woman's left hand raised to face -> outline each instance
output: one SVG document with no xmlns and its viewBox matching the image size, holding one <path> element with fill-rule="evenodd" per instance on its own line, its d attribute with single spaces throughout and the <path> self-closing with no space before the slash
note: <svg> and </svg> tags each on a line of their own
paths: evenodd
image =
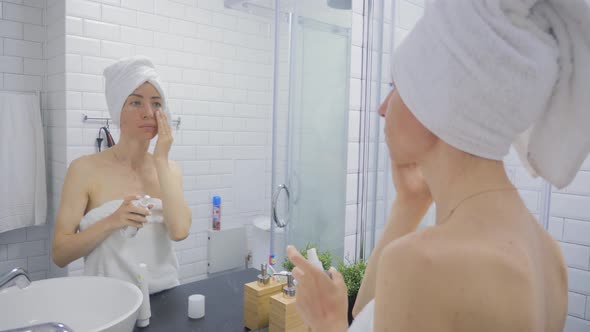
<svg viewBox="0 0 590 332">
<path fill-rule="evenodd" d="M 330 271 L 332 278 L 328 277 L 324 272 L 305 259 L 297 250 L 294 246 L 287 246 L 287 254 L 291 262 L 296 266 L 292 271 L 293 275 L 296 280 L 296 308 L 304 322 L 308 326 L 314 331 L 336 332 L 347 331 L 348 327 L 347 312 L 348 301 L 347 294 L 347 288 L 341 274 L 335 268 L 331 267 Z"/>
<path fill-rule="evenodd" d="M 168 156 L 173 140 L 172 130 L 166 115 L 162 110 L 158 110 L 155 112 L 158 126 L 158 139 L 154 151 L 154 157 L 157 159 L 167 160 Z"/>
</svg>

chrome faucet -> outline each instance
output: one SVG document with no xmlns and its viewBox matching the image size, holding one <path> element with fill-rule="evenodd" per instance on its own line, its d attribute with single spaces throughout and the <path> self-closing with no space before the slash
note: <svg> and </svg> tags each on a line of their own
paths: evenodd
<svg viewBox="0 0 590 332">
<path fill-rule="evenodd" d="M 46 323 L 32 326 L 14 329 L 2 332 L 73 332 L 73 330 L 66 325 L 61 323 L 49 322 L 51 323 Z"/>
<path fill-rule="evenodd" d="M 16 285 L 21 289 L 28 287 L 30 285 L 31 281 L 30 277 L 27 271 L 22 268 L 15 268 L 4 275 L 0 277 L 0 289 L 4 288 L 9 283 L 14 280 Z"/>
<path fill-rule="evenodd" d="M 12 281 L 21 289 L 28 287 L 31 283 L 30 277 L 27 271 L 22 268 L 14 268 L 9 272 L 1 276 L 0 277 L 0 289 L 4 288 L 7 285 Z M 56 322 L 49 322 L 41 324 L 19 328 L 9 330 L 4 332 L 73 332 L 73 330 L 65 324 Z"/>
</svg>

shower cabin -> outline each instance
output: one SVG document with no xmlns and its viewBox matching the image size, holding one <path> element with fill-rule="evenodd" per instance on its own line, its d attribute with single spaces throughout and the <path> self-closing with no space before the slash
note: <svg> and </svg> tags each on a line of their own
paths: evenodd
<svg viewBox="0 0 590 332">
<path fill-rule="evenodd" d="M 321 251 L 329 250 L 335 258 L 342 258 L 344 249 L 344 236 L 347 187 L 347 166 L 348 148 L 351 33 L 352 17 L 351 0 L 320 0 L 252 1 L 225 0 L 226 7 L 269 18 L 274 40 L 274 62 L 272 126 L 272 150 L 267 167 L 270 184 L 267 193 L 271 219 L 269 258 L 270 263 L 280 266 L 284 259 L 286 244 L 292 244 L 298 247 L 314 244 Z"/>
<path fill-rule="evenodd" d="M 272 221 L 270 227 L 269 262 L 280 266 L 284 258 L 286 244 L 292 244 L 300 248 L 312 243 L 322 251 L 329 250 L 336 261 L 341 258 L 350 261 L 368 258 L 385 225 L 390 203 L 395 197 L 390 171 L 389 156 L 383 135 L 383 123 L 377 113 L 378 107 L 390 88 L 391 77 L 389 62 L 395 43 L 408 33 L 396 24 L 396 17 L 404 13 L 397 0 L 225 0 L 225 6 L 269 20 L 274 40 L 274 57 L 272 127 L 272 152 L 267 164 L 269 183 L 266 196 Z M 539 190 L 539 208 L 536 213 L 541 224 L 547 229 L 550 212 L 551 186 L 545 183 Z M 435 210 L 434 204 L 421 223 L 420 228 L 434 224 Z M 347 214 L 349 227 L 345 235 Z"/>
</svg>

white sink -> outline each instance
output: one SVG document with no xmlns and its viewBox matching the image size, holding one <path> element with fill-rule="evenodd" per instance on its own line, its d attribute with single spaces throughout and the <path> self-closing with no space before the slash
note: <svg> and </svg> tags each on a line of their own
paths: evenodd
<svg viewBox="0 0 590 332">
<path fill-rule="evenodd" d="M 141 291 L 131 283 L 110 278 L 94 277 L 65 277 L 36 281 L 31 283 L 28 287 L 21 289 L 15 286 L 0 290 L 0 331 L 49 322 L 55 322 L 64 323 L 76 332 L 93 332 L 97 331 L 120 332 L 132 332 L 137 317 L 138 311 L 143 299 Z"/>
</svg>

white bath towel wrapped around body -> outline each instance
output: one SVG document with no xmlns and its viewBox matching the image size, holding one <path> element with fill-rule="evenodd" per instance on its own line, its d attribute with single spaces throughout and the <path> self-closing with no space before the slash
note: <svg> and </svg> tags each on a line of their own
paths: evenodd
<svg viewBox="0 0 590 332">
<path fill-rule="evenodd" d="M 130 238 L 125 237 L 120 231 L 115 231 L 92 251 L 85 259 L 84 275 L 112 277 L 136 283 L 140 263 L 147 264 L 149 275 L 149 290 L 150 294 L 174 287 L 179 285 L 178 274 L 178 262 L 163 218 L 162 201 L 151 197 L 147 203 L 153 204 L 152 214 L 146 217 L 147 221 L 134 237 Z M 123 200 L 111 200 L 88 212 L 83 218 L 80 224 L 80 230 L 82 231 L 98 221 L 110 215 L 119 208 Z"/>
</svg>

